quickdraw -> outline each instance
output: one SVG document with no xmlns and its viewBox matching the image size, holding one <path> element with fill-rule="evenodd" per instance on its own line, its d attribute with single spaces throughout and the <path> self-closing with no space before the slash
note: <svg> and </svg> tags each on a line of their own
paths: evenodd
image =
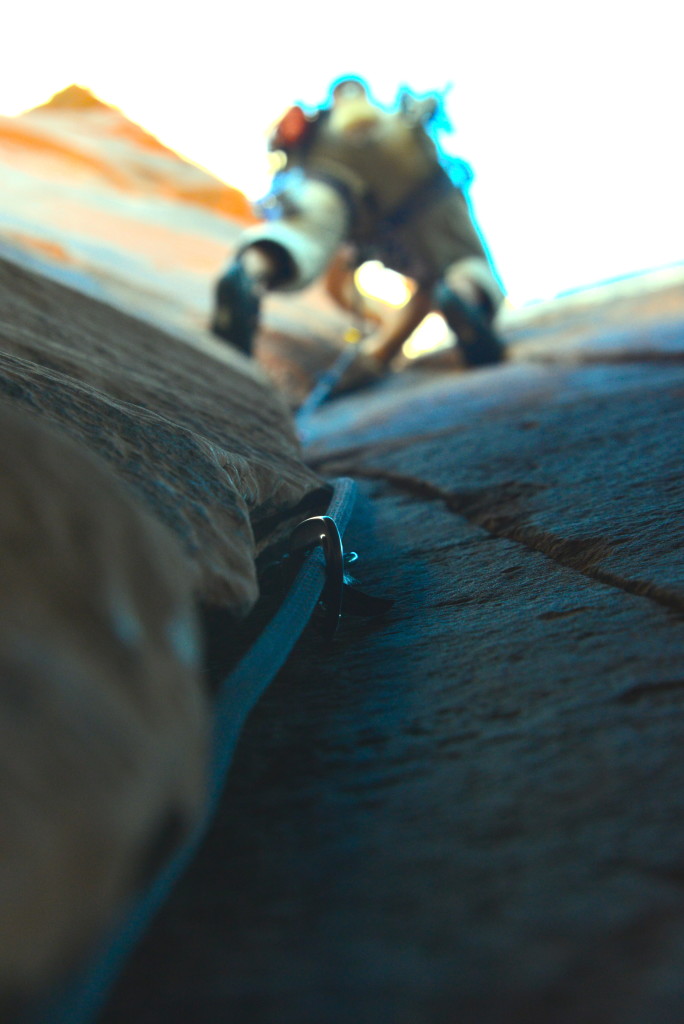
<svg viewBox="0 0 684 1024">
<path fill-rule="evenodd" d="M 328 514 L 303 520 L 293 531 L 287 558 L 304 558 L 295 579 L 278 611 L 221 685 L 216 698 L 212 757 L 210 766 L 208 799 L 203 815 L 190 836 L 164 866 L 82 971 L 31 1015 L 26 1024 L 88 1024 L 97 1018 L 117 977 L 153 919 L 189 865 L 205 837 L 217 809 L 240 733 L 251 711 L 284 664 L 315 611 L 320 605 L 324 634 L 329 640 L 334 635 L 342 614 L 377 615 L 387 610 L 393 602 L 362 594 L 353 588 L 344 567 L 355 559 L 354 553 L 345 554 L 341 539 L 353 507 L 355 484 L 343 477 L 335 482 Z"/>
</svg>

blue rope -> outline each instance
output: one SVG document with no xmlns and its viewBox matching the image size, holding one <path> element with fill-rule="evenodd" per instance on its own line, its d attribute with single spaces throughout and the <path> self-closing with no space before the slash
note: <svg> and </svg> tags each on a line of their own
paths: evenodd
<svg viewBox="0 0 684 1024">
<path fill-rule="evenodd" d="M 295 413 L 295 421 L 299 439 L 305 443 L 310 440 L 310 431 L 309 422 L 312 415 L 328 398 L 356 357 L 357 353 L 357 345 L 352 343 L 347 343 L 330 367 L 317 378 L 312 389 Z"/>
<path fill-rule="evenodd" d="M 217 694 L 208 799 L 202 818 L 182 847 L 163 868 L 76 978 L 31 1015 L 29 1024 L 86 1024 L 96 1019 L 126 961 L 196 854 L 208 831 L 219 804 L 239 737 L 248 716 L 286 661 L 314 611 L 325 582 L 325 565 L 323 551 L 318 547 L 308 555 L 283 603 L 256 641 L 222 684 Z M 341 478 L 334 482 L 333 496 L 327 514 L 336 521 L 340 534 L 344 532 L 352 510 L 355 486 L 351 479 Z"/>
</svg>

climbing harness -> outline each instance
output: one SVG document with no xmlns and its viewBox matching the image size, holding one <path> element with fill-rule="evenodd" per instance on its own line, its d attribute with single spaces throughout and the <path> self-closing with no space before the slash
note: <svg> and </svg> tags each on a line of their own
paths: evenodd
<svg viewBox="0 0 684 1024">
<path fill-rule="evenodd" d="M 323 633 L 328 640 L 334 635 L 342 614 L 375 615 L 385 612 L 393 602 L 363 594 L 354 588 L 345 568 L 355 557 L 354 553 L 345 554 L 341 538 L 352 511 L 355 486 L 351 479 L 341 478 L 334 482 L 332 498 L 326 515 L 309 517 L 293 530 L 286 559 L 304 558 L 296 577 L 279 608 L 259 636 L 221 684 L 216 699 L 207 802 L 201 818 L 181 848 L 171 857 L 82 971 L 29 1016 L 25 1024 L 88 1024 L 96 1019 L 126 961 L 197 852 L 208 831 L 219 804 L 234 751 L 246 719 L 286 661 L 316 609 L 321 604 Z"/>
</svg>

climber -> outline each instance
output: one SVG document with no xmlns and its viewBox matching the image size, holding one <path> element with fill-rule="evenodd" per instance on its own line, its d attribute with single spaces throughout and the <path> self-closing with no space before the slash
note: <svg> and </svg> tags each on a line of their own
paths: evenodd
<svg viewBox="0 0 684 1024">
<path fill-rule="evenodd" d="M 239 241 L 235 258 L 217 284 L 212 325 L 215 334 L 250 355 L 263 295 L 270 291 L 295 291 L 321 277 L 343 247 L 356 266 L 372 258 L 412 279 L 416 286 L 408 303 L 363 341 L 360 354 L 368 370 L 380 374 L 397 354 L 405 340 L 432 308 L 441 312 L 455 335 L 466 366 L 493 364 L 503 359 L 504 347 L 492 325 L 503 295 L 465 197 L 470 169 L 461 161 L 452 161 L 461 176 L 450 174 L 428 129 L 440 106 L 435 98 L 420 99 L 402 89 L 395 109 L 387 111 L 374 102 L 360 78 L 344 78 L 332 86 L 329 103 L 309 114 L 300 106 L 291 107 L 275 128 L 269 148 L 284 154 L 285 166 L 275 177 L 272 190 L 262 205 L 265 221 L 246 230 Z"/>
</svg>

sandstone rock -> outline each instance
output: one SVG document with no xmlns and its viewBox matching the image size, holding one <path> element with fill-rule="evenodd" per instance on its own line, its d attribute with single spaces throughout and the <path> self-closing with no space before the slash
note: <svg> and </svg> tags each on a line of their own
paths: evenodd
<svg viewBox="0 0 684 1024">
<path fill-rule="evenodd" d="M 303 465 L 293 426 L 285 406 L 253 363 L 207 337 L 199 336 L 192 345 L 14 264 L 0 261 L 0 299 L 4 313 L 0 325 L 0 392 L 10 401 L 42 415 L 101 456 L 156 517 L 173 530 L 198 569 L 198 594 L 243 615 L 256 600 L 257 586 L 254 559 L 274 523 L 322 487 L 321 479 Z"/>
<path fill-rule="evenodd" d="M 229 621 L 255 599 L 254 556 L 296 507 L 318 495 L 322 477 L 345 472 L 360 480 L 361 496 L 346 542 L 361 553 L 357 574 L 367 590 L 396 599 L 386 620 L 344 627 L 330 648 L 310 629 L 244 732 L 229 788 L 207 843 L 126 970 L 104 1016 L 106 1024 L 213 1023 L 231 1018 L 273 1024 L 673 1024 L 684 1004 L 682 681 L 684 578 L 682 558 L 681 397 L 683 391 L 681 275 L 660 287 L 634 283 L 516 313 L 501 321 L 511 357 L 507 365 L 468 374 L 454 372 L 453 353 L 424 360 L 367 391 L 322 407 L 309 421 L 305 469 L 288 415 L 259 372 L 206 337 L 210 287 L 237 234 L 237 225 L 150 202 L 127 207 L 111 140 L 91 143 L 118 197 L 116 216 L 107 216 L 109 198 L 36 183 L 2 168 L 21 200 L 13 225 L 70 267 L 87 268 L 116 300 L 133 302 L 157 327 L 168 319 L 196 332 L 184 341 L 33 276 L 4 267 L 2 392 L 103 457 L 128 492 L 176 533 L 203 598 L 224 603 Z M 344 323 L 312 294 L 267 302 L 256 354 L 294 405 L 340 349 Z M 91 652 L 81 631 L 66 623 L 64 646 L 78 663 Z M 107 644 L 92 673 L 113 690 Z M 230 634 L 220 653 L 229 662 L 235 645 Z M 68 709 L 59 701 L 49 711 L 64 722 Z M 28 773 L 33 761 L 18 751 L 16 762 Z M 106 728 L 117 728 L 117 704 Z M 135 786 L 131 806 L 144 807 Z"/>
<path fill-rule="evenodd" d="M 112 924 L 161 859 L 179 843 L 197 819 L 203 805 L 210 719 L 201 673 L 202 649 L 193 593 L 196 573 L 169 531 L 141 509 L 99 460 L 34 415 L 14 411 L 4 399 L 0 405 L 0 543 L 2 551 L 0 606 L 0 1002 L 35 995 L 73 966 Z"/>
<path fill-rule="evenodd" d="M 123 978 L 105 1017 L 106 1024 L 143 1020 L 141 1008 L 175 1024 L 189 1015 L 204 1024 L 226 1015 L 264 1022 L 466 1024 L 667 1024 L 679 1018 L 684 992 L 684 911 L 681 898 L 684 771 L 681 755 L 684 564 L 682 558 L 681 403 L 684 369 L 674 360 L 572 366 L 519 362 L 476 373 L 405 373 L 370 391 L 324 406 L 313 420 L 308 458 L 324 475 L 351 474 L 361 481 L 362 494 L 345 543 L 361 554 L 355 572 L 367 590 L 396 598 L 396 607 L 383 621 L 345 628 L 329 649 L 309 632 L 247 726 L 230 789 L 209 843 Z"/>
<path fill-rule="evenodd" d="M 101 101 L 88 89 L 74 84 L 53 95 L 50 100 L 16 118 L 0 118 L 0 153 L 10 139 L 8 158 L 17 160 L 10 148 L 25 147 L 59 160 L 64 174 L 75 176 L 85 171 L 93 181 L 102 181 L 119 189 L 174 199 L 207 207 L 245 224 L 255 223 L 256 218 L 246 197 L 238 190 L 230 187 L 205 170 L 181 157 L 140 126 L 132 122 L 118 109 Z M 47 173 L 48 178 L 56 174 L 54 165 Z M 40 164 L 33 163 L 34 170 L 40 174 Z"/>
<path fill-rule="evenodd" d="M 0 386 L 0 543 L 4 554 L 0 598 L 0 746 L 3 770 L 0 774 L 0 904 L 0 1001 L 6 1007 L 37 993 L 78 964 L 196 819 L 203 803 L 210 709 L 204 691 L 196 600 L 225 608 L 223 646 L 239 646 L 236 622 L 258 598 L 255 559 L 277 528 L 327 489 L 321 478 L 304 466 L 289 415 L 259 369 L 202 335 L 190 344 L 13 263 L 0 262 Z"/>
</svg>

